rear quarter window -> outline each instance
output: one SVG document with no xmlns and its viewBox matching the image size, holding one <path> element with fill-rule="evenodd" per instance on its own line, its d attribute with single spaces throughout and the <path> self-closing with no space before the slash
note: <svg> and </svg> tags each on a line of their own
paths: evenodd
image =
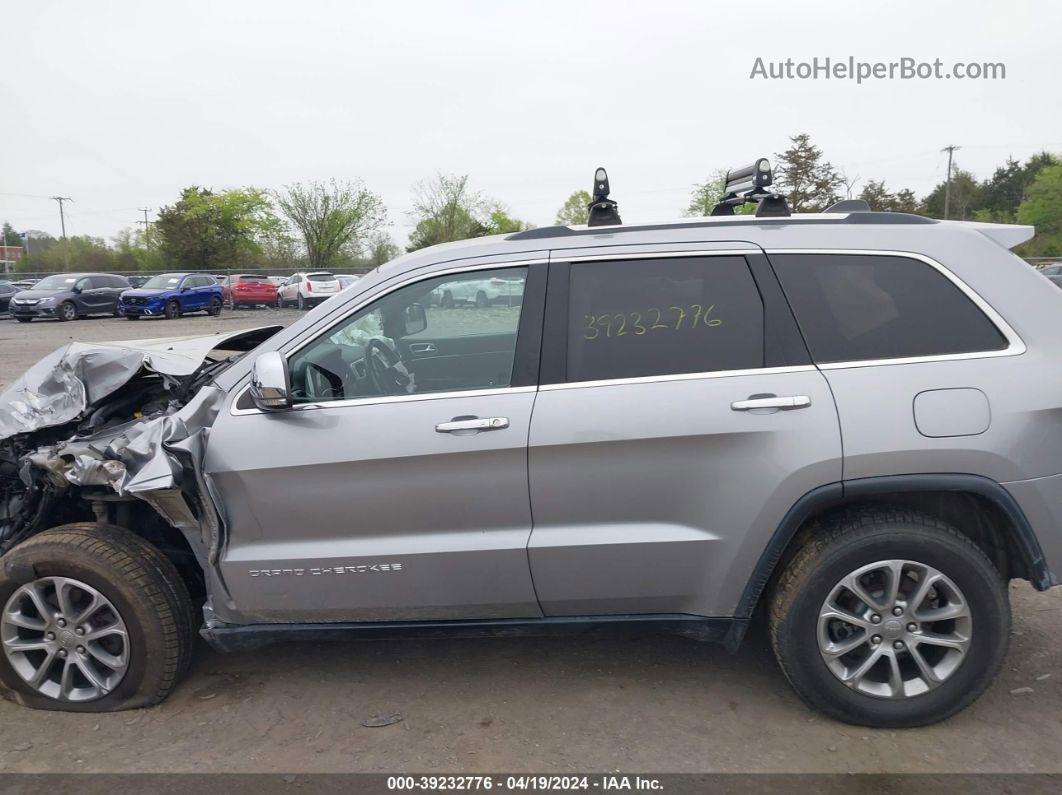
<svg viewBox="0 0 1062 795">
<path fill-rule="evenodd" d="M 769 255 L 815 362 L 824 363 L 919 357 L 994 351 L 1005 349 L 1009 342 L 991 320 L 956 284 L 929 264 L 909 257 L 848 254 L 775 254 Z"/>
</svg>

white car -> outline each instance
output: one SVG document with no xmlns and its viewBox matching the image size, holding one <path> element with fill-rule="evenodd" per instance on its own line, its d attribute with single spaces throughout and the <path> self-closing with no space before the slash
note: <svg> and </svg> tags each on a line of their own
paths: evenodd
<svg viewBox="0 0 1062 795">
<path fill-rule="evenodd" d="M 290 277 L 278 288 L 277 297 L 277 308 L 284 308 L 293 304 L 297 305 L 300 310 L 304 310 L 324 301 L 341 290 L 340 283 L 332 273 L 323 271 L 297 272 Z"/>
<path fill-rule="evenodd" d="M 483 309 L 493 305 L 515 306 L 521 304 L 524 285 L 523 280 L 513 280 L 496 277 L 488 279 L 466 281 L 444 286 L 433 292 L 433 302 L 444 308 L 452 307 L 458 304 L 470 304 Z"/>
</svg>

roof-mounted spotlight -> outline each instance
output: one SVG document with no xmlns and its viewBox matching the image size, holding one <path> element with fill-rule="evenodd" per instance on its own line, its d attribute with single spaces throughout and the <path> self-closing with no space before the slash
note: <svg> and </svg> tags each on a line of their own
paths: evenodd
<svg viewBox="0 0 1062 795">
<path fill-rule="evenodd" d="M 618 209 L 618 203 L 609 198 L 610 188 L 607 173 L 602 166 L 595 171 L 593 195 L 592 200 L 588 207 L 588 216 L 587 225 L 591 227 L 597 226 L 618 225 L 622 224 Z"/>
<path fill-rule="evenodd" d="M 734 207 L 749 203 L 758 203 L 756 216 L 789 216 L 790 212 L 784 196 L 767 189 L 773 182 L 773 176 L 769 161 L 765 158 L 759 158 L 749 165 L 728 171 L 722 199 L 713 208 L 711 215 L 734 215 Z"/>
</svg>

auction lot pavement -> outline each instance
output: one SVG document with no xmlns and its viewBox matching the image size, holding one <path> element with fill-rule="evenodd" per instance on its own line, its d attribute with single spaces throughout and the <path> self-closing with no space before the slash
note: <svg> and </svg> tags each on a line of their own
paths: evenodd
<svg viewBox="0 0 1062 795">
<path fill-rule="evenodd" d="M 739 654 L 669 636 L 403 641 L 280 645 L 253 652 L 219 655 L 201 643 L 190 673 L 167 702 L 152 709 L 106 715 L 34 712 L 0 700 L 0 772 L 608 772 L 1062 772 L 1062 589 L 1042 594 L 1017 581 L 1010 587 L 1015 624 L 1010 653 L 994 687 L 972 707 L 944 724 L 919 730 L 879 731 L 841 725 L 808 710 L 788 688 L 770 653 L 762 627 L 753 629 Z M 296 321 L 297 311 L 257 310 L 132 323 L 120 318 L 19 324 L 0 316 L 0 390 L 43 355 L 70 340 L 109 340 L 192 334 Z M 403 720 L 385 727 L 366 728 L 362 721 L 397 712 Z"/>
</svg>

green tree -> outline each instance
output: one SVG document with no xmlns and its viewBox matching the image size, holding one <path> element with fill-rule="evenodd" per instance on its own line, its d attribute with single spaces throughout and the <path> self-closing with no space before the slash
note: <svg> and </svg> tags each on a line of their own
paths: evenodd
<svg viewBox="0 0 1062 795">
<path fill-rule="evenodd" d="M 571 194 L 556 214 L 555 225 L 571 226 L 586 225 L 588 218 L 588 207 L 592 199 L 590 193 L 584 190 L 578 190 Z"/>
<path fill-rule="evenodd" d="M 107 246 L 102 238 L 87 236 L 72 236 L 62 240 L 51 240 L 49 244 L 38 247 L 38 243 L 46 242 L 33 239 L 33 253 L 22 257 L 15 268 L 22 272 L 105 271 L 117 269 L 115 252 Z"/>
<path fill-rule="evenodd" d="M 837 201 L 844 181 L 830 163 L 824 159 L 822 151 L 811 143 L 809 134 L 802 133 L 790 137 L 791 146 L 782 153 L 776 155 L 774 174 L 776 190 L 785 194 L 791 212 L 821 212 Z"/>
<path fill-rule="evenodd" d="M 970 220 L 980 207 L 982 192 L 981 186 L 971 173 L 960 169 L 956 166 L 952 172 L 948 215 L 950 220 Z M 944 219 L 944 212 L 946 183 L 941 182 L 923 200 L 921 208 L 922 212 L 930 217 Z"/>
<path fill-rule="evenodd" d="M 127 228 L 120 231 L 112 240 L 112 247 L 114 251 L 116 269 L 126 271 L 164 269 L 166 264 L 161 253 L 153 240 L 154 235 L 149 236 L 144 230 Z"/>
<path fill-rule="evenodd" d="M 978 220 L 1007 223 L 1014 223 L 1020 205 L 1028 188 L 1044 168 L 1059 164 L 1059 159 L 1046 151 L 1033 156 L 1023 165 L 1012 158 L 1008 158 L 1005 164 L 995 170 L 992 177 L 983 182 L 981 188 L 981 206 L 976 214 Z"/>
<path fill-rule="evenodd" d="M 416 222 L 406 251 L 414 251 L 427 246 L 493 234 L 519 231 L 531 227 L 528 223 L 510 217 L 507 211 L 496 202 L 488 200 L 470 188 L 467 174 L 462 176 L 437 174 L 435 178 L 420 182 L 415 186 L 413 208 L 410 215 Z"/>
<path fill-rule="evenodd" d="M 684 213 L 688 217 L 696 217 L 709 216 L 713 208 L 724 195 L 727 174 L 726 170 L 717 170 L 702 183 L 695 184 L 690 196 L 689 202 Z"/>
<path fill-rule="evenodd" d="M 155 227 L 160 249 L 168 266 L 214 270 L 249 265 L 261 254 L 261 238 L 278 227 L 279 221 L 273 213 L 267 192 L 254 188 L 239 188 L 216 193 L 208 189 L 192 186 L 182 191 L 181 198 L 173 205 L 161 208 Z"/>
<path fill-rule="evenodd" d="M 914 193 L 908 189 L 903 189 L 895 193 L 889 191 L 884 182 L 880 181 L 868 180 L 857 198 L 866 201 L 872 211 L 880 211 L 914 213 L 918 208 L 918 203 Z"/>
<path fill-rule="evenodd" d="M 1023 255 L 1028 256 L 1053 256 L 1062 255 L 1062 164 L 1042 168 L 1036 178 L 1028 188 L 1016 214 L 1018 223 L 1036 226 L 1037 236 L 1023 247 Z"/>
<path fill-rule="evenodd" d="M 14 229 L 10 223 L 5 221 L 0 232 L 0 245 L 11 246 L 21 246 L 23 242 L 18 234 Z"/>
<path fill-rule="evenodd" d="M 359 182 L 340 182 L 333 179 L 328 183 L 314 182 L 287 186 L 284 192 L 276 194 L 277 205 L 302 237 L 310 267 L 327 267 L 339 263 L 341 259 L 351 259 L 361 246 L 362 238 L 370 235 L 386 222 L 386 210 L 380 196 L 368 190 Z"/>
<path fill-rule="evenodd" d="M 377 267 L 399 256 L 401 251 L 388 234 L 378 230 L 368 241 L 366 248 L 366 259 L 368 266 Z"/>
</svg>

